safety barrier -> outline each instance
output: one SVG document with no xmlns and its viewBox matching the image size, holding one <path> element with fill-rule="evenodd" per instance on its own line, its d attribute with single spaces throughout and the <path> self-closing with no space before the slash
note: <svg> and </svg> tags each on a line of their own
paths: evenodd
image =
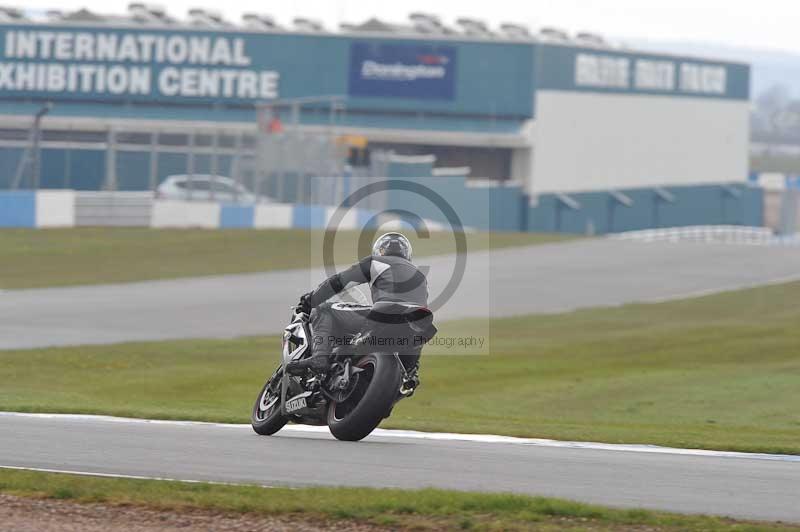
<svg viewBox="0 0 800 532">
<path fill-rule="evenodd" d="M 625 232 L 612 235 L 608 237 L 617 240 L 623 240 L 645 242 L 687 242 L 711 244 L 733 244 L 763 246 L 800 246 L 800 236 L 796 235 L 785 236 L 775 234 L 771 229 L 763 227 L 750 227 L 722 225 L 720 226 L 699 226 L 653 229 Z"/>
<path fill-rule="evenodd" d="M 328 229 L 351 230 L 386 224 L 394 217 L 388 215 L 377 215 L 370 211 L 355 208 L 338 211 L 336 207 L 330 207 L 315 205 L 268 204 L 246 205 L 229 205 L 207 202 L 193 202 L 162 200 L 155 200 L 153 206 L 152 227 L 163 228 L 167 227 L 180 228 L 196 227 L 229 229 L 240 228 L 265 229 L 269 228 Z M 432 221 L 425 221 L 429 230 L 441 229 L 441 224 Z"/>
<path fill-rule="evenodd" d="M 200 201 L 154 200 L 149 193 L 135 192 L 77 192 L 69 190 L 46 190 L 38 192 L 26 191 L 0 191 L 0 227 L 18 227 L 22 228 L 88 226 L 138 226 L 158 228 L 186 228 L 229 229 L 242 228 L 265 229 L 273 228 L 328 229 L 351 230 L 372 226 L 402 227 L 405 222 L 391 223 L 395 216 L 357 208 L 343 209 L 339 211 L 337 207 L 314 205 L 274 203 L 247 205 Z M 429 230 L 441 229 L 443 224 L 430 220 L 422 220 Z"/>
<path fill-rule="evenodd" d="M 151 221 L 153 198 L 152 194 L 148 192 L 104 192 L 83 191 L 75 193 L 75 226 L 149 226 Z"/>
<path fill-rule="evenodd" d="M 378 216 L 378 212 L 413 213 L 430 231 L 450 226 L 481 230 L 559 232 L 586 234 L 603 234 L 663 227 L 706 225 L 764 226 L 764 189 L 743 183 L 603 191 L 565 194 L 543 194 L 531 199 L 518 183 L 478 184 L 470 183 L 465 176 L 430 176 L 424 177 L 406 177 L 402 181 L 424 186 L 423 195 L 435 193 L 446 205 L 420 200 L 418 193 L 389 189 L 381 200 L 382 208 L 350 208 L 339 218 L 338 229 L 353 229 L 384 224 L 392 215 Z M 81 192 L 54 190 L 36 191 L 0 191 L 0 227 L 53 227 L 74 225 L 226 228 L 286 228 L 323 229 L 328 227 L 338 206 L 279 203 L 262 203 L 247 205 L 197 201 L 153 200 L 146 192 Z"/>
<path fill-rule="evenodd" d="M 64 227 L 73 226 L 75 222 L 75 195 L 73 191 L 55 190 L 43 190 L 41 191 L 0 191 L 0 227 Z"/>
</svg>

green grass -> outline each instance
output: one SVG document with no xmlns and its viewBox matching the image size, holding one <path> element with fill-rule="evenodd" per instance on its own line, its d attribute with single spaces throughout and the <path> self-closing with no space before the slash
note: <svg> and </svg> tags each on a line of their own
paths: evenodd
<svg viewBox="0 0 800 532">
<path fill-rule="evenodd" d="M 320 252 L 324 232 L 299 230 L 157 230 L 142 228 L 80 228 L 76 229 L 0 229 L 0 288 L 26 288 L 65 285 L 123 282 L 191 276 L 239 273 L 310 267 L 321 263 Z M 563 240 L 565 236 L 527 233 L 476 233 L 468 235 L 468 251 L 542 243 Z M 341 231 L 336 236 L 336 261 L 342 263 L 351 262 L 368 253 L 367 249 L 359 249 L 359 231 Z M 416 256 L 451 252 L 455 249 L 454 238 L 448 233 L 432 233 L 429 238 L 412 238 Z"/>
<path fill-rule="evenodd" d="M 686 516 L 653 511 L 613 509 L 556 499 L 505 494 L 481 494 L 430 489 L 414 490 L 351 488 L 314 488 L 292 489 L 104 478 L 0 469 L 0 492 L 14 495 L 60 499 L 86 503 L 101 502 L 107 505 L 138 505 L 161 510 L 182 511 L 197 509 L 267 515 L 286 514 L 330 520 L 347 519 L 398 528 L 425 529 L 548 530 L 675 530 L 738 531 L 787 530 L 789 525 L 740 522 L 722 518 L 703 516 Z"/>
<path fill-rule="evenodd" d="M 431 348 L 423 355 L 422 386 L 414 399 L 401 402 L 383 426 L 423 430 L 503 434 L 561 439 L 656 444 L 683 447 L 800 454 L 800 282 L 667 303 L 587 310 L 559 315 L 524 317 L 491 321 L 491 355 L 448 355 L 445 348 Z M 247 423 L 253 397 L 278 360 L 277 338 L 247 338 L 230 340 L 181 341 L 0 352 L 0 410 L 97 413 L 130 416 Z M 474 320 L 443 324 L 441 335 L 475 334 L 485 325 Z"/>
</svg>

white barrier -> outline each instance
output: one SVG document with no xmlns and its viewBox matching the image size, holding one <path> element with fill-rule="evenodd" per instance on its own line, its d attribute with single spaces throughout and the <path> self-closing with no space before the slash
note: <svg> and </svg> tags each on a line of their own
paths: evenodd
<svg viewBox="0 0 800 532">
<path fill-rule="evenodd" d="M 70 190 L 42 190 L 36 192 L 35 205 L 35 227 L 71 227 L 75 225 L 75 192 Z"/>
<path fill-rule="evenodd" d="M 272 228 L 288 228 L 292 227 L 293 212 L 293 206 L 289 204 L 268 204 L 264 205 L 256 205 L 253 218 L 253 227 L 257 229 Z"/>
<path fill-rule="evenodd" d="M 221 204 L 209 202 L 191 202 L 172 200 L 158 200 L 153 202 L 153 207 L 151 223 L 152 228 L 190 228 L 194 227 L 214 229 L 220 226 Z"/>
<path fill-rule="evenodd" d="M 607 236 L 609 239 L 645 242 L 685 242 L 715 244 L 732 244 L 762 246 L 775 245 L 795 246 L 800 245 L 800 236 L 778 236 L 770 228 L 762 227 L 755 227 L 720 225 L 718 226 L 695 226 L 664 228 L 632 231 L 619 233 Z"/>
<path fill-rule="evenodd" d="M 139 226 L 157 228 L 199 228 L 216 229 L 223 228 L 286 229 L 291 228 L 320 230 L 328 228 L 333 217 L 340 215 L 341 219 L 337 225 L 337 230 L 359 230 L 370 224 L 375 224 L 387 230 L 409 229 L 409 223 L 399 220 L 395 214 L 377 214 L 367 210 L 354 208 L 340 211 L 336 208 L 317 205 L 285 204 L 276 203 L 249 205 L 223 204 L 212 202 L 173 200 L 154 200 L 149 192 L 123 192 L 56 190 L 36 191 L 10 191 L 0 194 L 0 226 L 19 227 L 127 226 Z M 442 230 L 446 225 L 426 219 L 421 221 L 425 228 L 432 231 Z"/>
<path fill-rule="evenodd" d="M 336 227 L 330 227 L 331 220 L 337 213 L 340 209 L 333 207 L 328 207 L 326 210 L 326 216 L 325 227 L 334 230 L 352 230 L 359 229 L 359 212 L 357 209 L 341 210 L 337 215 L 342 217 Z"/>
</svg>

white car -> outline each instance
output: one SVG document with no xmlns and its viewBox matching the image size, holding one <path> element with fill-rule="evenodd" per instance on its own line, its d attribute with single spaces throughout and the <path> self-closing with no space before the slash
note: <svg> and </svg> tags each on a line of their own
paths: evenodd
<svg viewBox="0 0 800 532">
<path fill-rule="evenodd" d="M 169 175 L 158 187 L 154 196 L 158 199 L 166 199 L 192 201 L 213 201 L 243 203 L 257 203 L 256 196 L 234 180 L 227 177 L 204 174 L 195 174 L 191 175 Z"/>
</svg>

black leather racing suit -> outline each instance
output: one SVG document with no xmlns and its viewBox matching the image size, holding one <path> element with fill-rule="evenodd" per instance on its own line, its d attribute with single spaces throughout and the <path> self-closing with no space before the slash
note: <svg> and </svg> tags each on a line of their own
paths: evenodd
<svg viewBox="0 0 800 532">
<path fill-rule="evenodd" d="M 328 356 L 334 347 L 345 344 L 357 333 L 375 329 L 375 324 L 386 321 L 386 312 L 395 312 L 382 310 L 397 307 L 394 303 L 406 303 L 426 307 L 428 303 L 427 279 L 414 264 L 404 258 L 396 256 L 367 256 L 349 268 L 326 279 L 308 298 L 309 305 L 314 309 L 311 314 L 311 326 L 313 337 L 313 356 Z M 373 306 L 339 302 L 331 303 L 327 301 L 333 296 L 352 286 L 365 283 L 370 283 Z M 411 356 L 410 362 L 417 362 L 422 345 L 417 345 L 417 349 Z"/>
</svg>

